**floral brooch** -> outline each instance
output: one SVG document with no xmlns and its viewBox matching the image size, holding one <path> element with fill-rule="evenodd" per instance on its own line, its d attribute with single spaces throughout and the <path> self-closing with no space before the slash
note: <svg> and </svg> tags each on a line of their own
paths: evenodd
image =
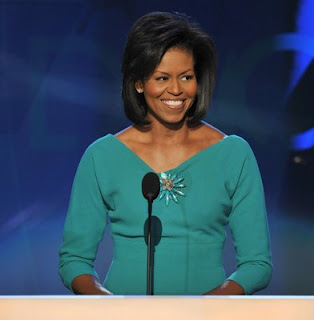
<svg viewBox="0 0 314 320">
<path fill-rule="evenodd" d="M 167 207 L 168 206 L 170 202 L 170 200 L 174 200 L 177 204 L 178 202 L 178 196 L 185 196 L 185 194 L 181 191 L 185 186 L 186 185 L 181 182 L 185 179 L 177 176 L 179 175 L 175 174 L 167 174 L 162 172 L 161 174 L 160 172 L 160 194 L 158 199 L 159 201 L 164 198 L 165 198 L 165 202 Z"/>
</svg>

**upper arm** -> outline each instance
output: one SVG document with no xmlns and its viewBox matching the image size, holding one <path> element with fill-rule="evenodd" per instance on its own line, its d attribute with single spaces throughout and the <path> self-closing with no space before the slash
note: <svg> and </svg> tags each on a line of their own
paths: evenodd
<svg viewBox="0 0 314 320">
<path fill-rule="evenodd" d="M 94 164 L 92 151 L 88 149 L 83 156 L 78 167 L 74 180 L 72 189 L 70 202 L 65 224 L 63 242 L 59 252 L 59 272 L 66 286 L 71 289 L 71 283 L 75 277 L 81 274 L 90 274 L 97 277 L 97 273 L 93 269 L 99 243 L 103 237 L 104 232 L 106 225 L 106 206 L 100 190 L 97 175 Z"/>
<path fill-rule="evenodd" d="M 245 289 L 246 293 L 252 293 L 265 287 L 270 280 L 272 270 L 268 226 L 263 187 L 262 181 L 257 163 L 254 155 L 250 147 L 246 145 L 242 159 L 238 167 L 236 183 L 234 187 L 234 191 L 231 197 L 232 209 L 229 218 L 229 224 L 236 252 L 238 270 L 228 278 L 237 282 Z"/>
</svg>

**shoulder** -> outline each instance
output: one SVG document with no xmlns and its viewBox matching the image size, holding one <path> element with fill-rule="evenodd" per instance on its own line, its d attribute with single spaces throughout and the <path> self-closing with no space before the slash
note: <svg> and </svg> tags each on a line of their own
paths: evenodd
<svg viewBox="0 0 314 320">
<path fill-rule="evenodd" d="M 137 127 L 132 125 L 119 132 L 114 135 L 114 138 L 118 141 L 119 141 L 129 149 L 133 151 L 134 153 L 138 154 L 145 150 L 147 151 L 152 146 L 149 140 L 147 143 L 147 136 L 146 131 Z"/>
<path fill-rule="evenodd" d="M 245 160 L 248 157 L 253 157 L 254 159 L 254 154 L 248 142 L 244 138 L 234 134 L 229 135 L 210 125 L 203 121 L 200 131 L 199 129 L 199 134 L 209 146 L 216 144 L 220 144 L 220 151 L 228 157 L 233 159 L 235 162 L 237 158 L 241 162 Z"/>
<path fill-rule="evenodd" d="M 111 134 L 108 134 L 104 136 L 97 139 L 90 144 L 87 148 L 87 150 L 92 150 L 92 151 L 107 145 L 111 143 L 114 138 L 115 137 Z"/>
<path fill-rule="evenodd" d="M 198 127 L 190 129 L 190 139 L 189 144 L 191 144 L 195 146 L 197 145 L 199 150 L 197 151 L 201 151 L 202 149 L 206 149 L 211 146 L 216 144 L 225 138 L 226 135 L 221 131 L 213 126 L 203 121 L 202 121 L 200 125 Z"/>
<path fill-rule="evenodd" d="M 197 130 L 197 135 L 200 137 L 209 141 L 216 142 L 218 142 L 227 136 L 225 133 L 213 126 L 209 124 L 204 121 L 203 120 L 200 126 Z"/>
<path fill-rule="evenodd" d="M 248 162 L 256 162 L 256 159 L 253 151 L 250 145 L 244 138 L 237 135 L 232 134 L 225 137 L 221 149 L 223 153 L 226 160 L 228 159 L 229 163 L 231 163 L 231 166 L 234 167 L 241 166 Z"/>
<path fill-rule="evenodd" d="M 216 143 L 221 141 L 222 140 L 228 141 L 228 145 L 232 145 L 238 148 L 244 148 L 242 149 L 250 148 L 249 144 L 244 138 L 234 134 L 229 135 L 225 133 L 217 128 L 203 121 L 199 131 L 199 135 L 201 136 L 205 139 L 209 141 L 216 142 Z"/>
<path fill-rule="evenodd" d="M 243 138 L 239 136 L 235 135 L 229 135 L 225 140 L 225 156 L 226 162 L 224 163 L 229 163 L 229 168 L 235 173 L 239 174 L 244 171 L 251 174 L 253 178 L 253 176 L 260 175 L 257 160 L 253 151 L 249 143 Z"/>
<path fill-rule="evenodd" d="M 114 133 L 114 138 L 115 138 L 126 144 L 130 141 L 135 140 L 138 132 L 133 126 L 130 126 L 120 131 L 115 134 Z"/>
<path fill-rule="evenodd" d="M 107 155 L 109 151 L 113 151 L 118 147 L 116 142 L 116 138 L 112 134 L 108 134 L 104 136 L 99 138 L 91 143 L 85 150 L 83 157 L 90 157 L 94 158 L 106 156 Z"/>
<path fill-rule="evenodd" d="M 249 144 L 244 138 L 237 135 L 232 134 L 230 135 L 225 136 L 226 144 L 231 148 L 234 150 L 245 152 L 251 151 L 252 150 Z"/>
<path fill-rule="evenodd" d="M 99 138 L 90 144 L 85 150 L 81 158 L 79 163 L 79 167 L 84 168 L 93 168 L 97 173 L 116 169 L 120 164 L 121 166 L 120 160 L 123 149 L 121 145 L 114 135 L 108 134 L 104 136 Z"/>
</svg>

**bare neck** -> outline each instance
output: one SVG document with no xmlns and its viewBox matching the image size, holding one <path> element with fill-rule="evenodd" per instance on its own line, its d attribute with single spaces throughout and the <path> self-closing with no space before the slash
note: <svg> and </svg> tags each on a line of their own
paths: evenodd
<svg viewBox="0 0 314 320">
<path fill-rule="evenodd" d="M 149 143 L 155 145 L 164 145 L 183 144 L 187 142 L 191 136 L 191 135 L 194 130 L 193 128 L 189 128 L 186 124 L 170 126 L 165 126 L 158 123 L 153 123 L 148 127 L 143 128 L 135 127 L 138 132 L 139 136 L 143 143 Z"/>
</svg>

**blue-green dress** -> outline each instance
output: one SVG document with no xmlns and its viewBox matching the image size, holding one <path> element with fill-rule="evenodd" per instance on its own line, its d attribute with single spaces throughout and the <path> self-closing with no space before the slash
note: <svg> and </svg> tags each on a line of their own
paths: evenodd
<svg viewBox="0 0 314 320">
<path fill-rule="evenodd" d="M 230 135 L 213 145 L 201 151 L 176 167 L 159 175 L 162 183 L 166 181 L 161 187 L 161 200 L 155 200 L 153 206 L 153 214 L 160 223 L 160 238 L 155 248 L 154 259 L 154 294 L 159 295 L 200 295 L 220 285 L 228 278 L 240 284 L 248 295 L 265 287 L 269 283 L 272 271 L 272 266 L 263 188 L 259 171 L 253 152 L 246 141 L 236 135 Z M 147 200 L 142 196 L 141 183 L 144 175 L 153 170 L 115 136 L 108 134 L 88 147 L 81 160 L 74 180 L 69 208 L 64 229 L 64 240 L 60 250 L 60 259 L 59 272 L 64 283 L 70 289 L 74 278 L 82 274 L 98 275 L 94 269 L 94 262 L 99 243 L 102 239 L 109 215 L 114 255 L 111 265 L 103 285 L 115 294 L 130 295 L 141 295 L 146 293 L 146 272 L 147 250 L 144 235 L 144 225 L 147 218 Z M 222 261 L 222 252 L 226 237 L 225 227 L 229 223 L 236 252 L 237 268 L 230 276 L 226 277 Z"/>
</svg>

